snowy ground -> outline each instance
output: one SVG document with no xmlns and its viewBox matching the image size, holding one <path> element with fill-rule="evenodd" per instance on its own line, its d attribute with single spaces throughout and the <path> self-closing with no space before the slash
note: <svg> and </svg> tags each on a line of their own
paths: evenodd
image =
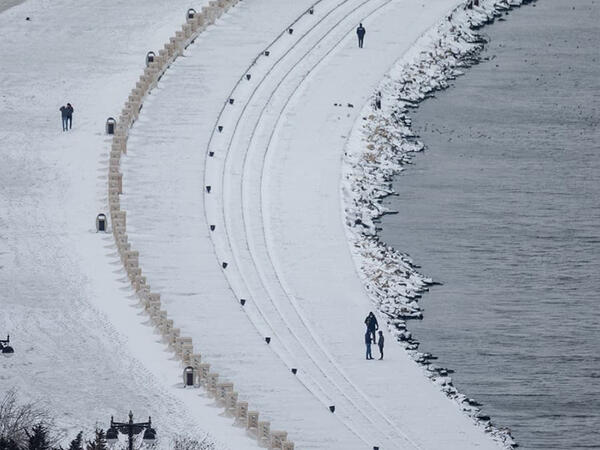
<svg viewBox="0 0 600 450">
<path fill-rule="evenodd" d="M 0 12 L 1 12 L 5 10 L 18 4 L 22 3 L 23 0 L 0 0 Z"/>
<path fill-rule="evenodd" d="M 111 415 L 124 420 L 130 408 L 139 420 L 151 414 L 161 437 L 188 431 L 202 436 L 207 430 L 231 448 L 242 448 L 249 443 L 241 431 L 232 428 L 203 397 L 189 403 L 176 386 L 179 364 L 173 361 L 134 307 L 129 307 L 130 293 L 111 237 L 95 234 L 95 216 L 106 208 L 106 158 L 108 141 L 103 132 L 106 117 L 115 115 L 143 67 L 146 51 L 158 49 L 183 22 L 188 7 L 201 8 L 202 2 L 138 0 L 104 2 L 55 0 L 31 0 L 4 11 L 0 16 L 0 109 L 1 113 L 0 132 L 2 163 L 0 174 L 0 334 L 10 333 L 16 355 L 12 360 L 0 360 L 1 392 L 17 386 L 24 400 L 42 399 L 56 415 L 58 425 L 70 438 L 78 428 L 107 427 Z M 74 129 L 68 133 L 61 132 L 59 107 L 69 101 L 75 106 Z M 116 332 L 126 328 L 129 334 Z"/>
<path fill-rule="evenodd" d="M 442 448 L 497 448 L 495 444 L 426 378 L 420 369 L 388 335 L 385 361 L 364 362 L 362 320 L 372 306 L 355 270 L 344 229 L 339 188 L 344 145 L 364 103 L 396 59 L 458 2 L 438 0 L 425 3 L 403 0 L 321 2 L 313 15 L 307 15 L 269 47 L 270 56 L 262 56 L 250 70 L 251 80 L 245 79 L 246 67 L 282 28 L 271 19 L 291 12 L 289 6 L 273 0 L 258 0 L 244 3 L 203 36 L 171 68 L 148 100 L 130 135 L 128 155 L 123 161 L 125 190 L 121 205 L 128 211 L 128 234 L 140 253 L 140 265 L 183 335 L 192 336 L 203 356 L 219 373 L 235 382 L 238 391 L 276 427 L 285 429 L 300 448 Z M 353 31 L 360 20 L 368 27 L 364 50 L 357 50 Z M 299 12 L 308 4 L 293 3 Z M 265 345 L 264 336 L 273 337 L 270 346 Z M 235 104 L 222 106 L 231 95 Z M 295 366 L 299 371 L 296 377 L 289 372 Z M 239 298 L 249 300 L 242 309 Z M 336 405 L 333 416 L 326 407 Z"/>
</svg>

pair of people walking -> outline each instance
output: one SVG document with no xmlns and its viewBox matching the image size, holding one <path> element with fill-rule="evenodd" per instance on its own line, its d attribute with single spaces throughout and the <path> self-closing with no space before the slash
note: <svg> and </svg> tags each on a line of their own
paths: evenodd
<svg viewBox="0 0 600 450">
<path fill-rule="evenodd" d="M 379 359 L 382 360 L 384 355 L 383 351 L 384 345 L 384 337 L 382 331 L 378 331 L 379 338 L 378 341 L 376 335 L 378 328 L 378 323 L 376 318 L 372 311 L 365 319 L 365 324 L 367 328 L 365 335 L 366 355 L 366 359 L 369 360 L 375 359 L 372 356 L 371 347 L 372 343 L 378 345 L 379 349 L 380 355 Z"/>
<path fill-rule="evenodd" d="M 73 106 L 69 103 L 65 106 L 64 105 L 59 109 L 61 113 L 63 131 L 67 131 L 71 129 L 72 127 L 72 118 L 74 110 Z"/>
</svg>

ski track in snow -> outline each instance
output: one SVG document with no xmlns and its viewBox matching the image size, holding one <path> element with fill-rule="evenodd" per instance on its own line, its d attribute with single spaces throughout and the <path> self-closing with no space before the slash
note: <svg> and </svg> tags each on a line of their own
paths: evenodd
<svg viewBox="0 0 600 450">
<path fill-rule="evenodd" d="M 354 30 L 355 21 L 368 16 L 390 1 L 380 2 L 373 7 L 372 2 L 354 2 L 345 1 L 340 3 L 306 33 L 270 68 L 245 101 L 245 105 L 237 119 L 226 150 L 226 158 L 222 168 L 221 191 L 215 195 L 222 217 L 216 222 L 226 230 L 226 249 L 217 250 L 220 260 L 235 261 L 234 270 L 228 271 L 230 283 L 240 297 L 249 297 L 254 304 L 248 306 L 248 311 L 256 303 L 258 316 L 253 319 L 258 329 L 263 329 L 266 334 L 273 333 L 282 343 L 288 362 L 293 361 L 290 367 L 303 367 L 299 379 L 307 374 L 305 385 L 320 397 L 325 406 L 335 405 L 349 428 L 367 444 L 381 440 L 376 434 L 385 436 L 389 441 L 379 443 L 391 447 L 399 440 L 408 439 L 397 428 L 393 434 L 386 431 L 387 426 L 394 424 L 374 406 L 363 393 L 358 391 L 345 374 L 336 364 L 307 324 L 293 299 L 286 291 L 276 272 L 267 249 L 262 217 L 256 218 L 258 225 L 250 226 L 246 217 L 253 211 L 262 213 L 262 208 L 258 208 L 250 201 L 244 202 L 242 198 L 253 186 L 245 178 L 253 176 L 251 165 L 247 163 L 250 149 L 254 142 L 259 124 L 265 128 L 263 117 L 267 108 L 276 94 L 281 98 L 289 100 L 295 92 L 299 83 L 292 89 L 291 94 L 283 95 L 280 88 L 293 71 L 309 74 L 336 46 L 331 47 L 305 72 L 298 67 L 310 63 L 309 54 L 314 57 L 316 48 L 337 29 L 341 35 L 336 44 Z M 284 64 L 283 60 L 307 36 L 318 33 L 315 29 L 327 19 L 333 21 L 333 25 L 313 44 L 301 53 L 279 82 L 270 80 L 275 69 Z M 255 99 L 261 86 L 270 83 L 275 85 L 256 119 L 244 116 L 251 101 L 254 110 L 260 99 Z M 249 135 L 236 136 L 242 120 L 246 127 L 253 122 Z M 304 350 L 305 355 L 291 354 L 290 349 L 298 345 Z M 219 195 L 228 192 L 234 200 L 225 200 Z M 208 151 L 216 150 L 217 145 L 210 140 Z M 373 428 L 376 433 L 366 438 L 365 431 Z M 239 270 L 243 286 L 234 278 Z M 232 147 L 243 154 L 241 159 L 233 152 Z M 372 10 L 366 14 L 363 9 L 368 3 Z M 231 202 L 235 202 L 235 208 L 226 208 Z M 309 346 L 318 348 L 319 352 L 309 350 Z M 354 411 L 354 416 L 347 414 L 343 411 Z M 380 423 L 374 421 L 371 416 L 378 417 Z M 260 186 L 263 180 L 259 179 L 255 186 Z M 241 160 L 241 168 L 234 165 Z M 261 241 L 258 248 L 254 239 Z M 213 168 L 207 164 L 207 173 Z M 239 144 L 247 141 L 248 147 Z M 260 318 L 265 324 L 256 323 Z M 365 406 L 370 407 L 373 411 L 365 410 Z M 258 147 L 265 150 L 269 145 Z M 300 84 L 306 76 L 300 77 Z M 320 9 L 327 6 L 321 3 Z"/>
</svg>

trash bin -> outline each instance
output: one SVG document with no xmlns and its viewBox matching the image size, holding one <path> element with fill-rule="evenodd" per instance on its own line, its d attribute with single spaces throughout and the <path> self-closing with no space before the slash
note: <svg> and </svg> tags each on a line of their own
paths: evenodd
<svg viewBox="0 0 600 450">
<path fill-rule="evenodd" d="M 183 374 L 183 379 L 184 387 L 190 386 L 194 386 L 195 370 L 192 366 L 189 366 L 184 369 Z"/>
<path fill-rule="evenodd" d="M 96 221 L 96 226 L 97 232 L 101 232 L 99 231 L 106 232 L 107 230 L 107 224 L 106 215 L 101 213 L 97 216 Z"/>
<path fill-rule="evenodd" d="M 112 135 L 114 134 L 116 125 L 116 121 L 114 118 L 110 117 L 109 117 L 106 122 L 106 133 Z"/>
<path fill-rule="evenodd" d="M 187 12 L 187 19 L 190 20 L 194 18 L 196 13 L 196 12 L 193 8 L 189 8 Z"/>
<path fill-rule="evenodd" d="M 154 52 L 153 51 L 149 51 L 146 56 L 146 66 L 147 66 L 154 61 L 156 56 Z"/>
</svg>

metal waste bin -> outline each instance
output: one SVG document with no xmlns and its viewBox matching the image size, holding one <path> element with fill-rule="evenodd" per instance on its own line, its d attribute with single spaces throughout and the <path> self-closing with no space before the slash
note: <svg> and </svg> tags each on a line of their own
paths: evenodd
<svg viewBox="0 0 600 450">
<path fill-rule="evenodd" d="M 184 387 L 190 386 L 194 386 L 195 370 L 192 366 L 189 366 L 184 369 L 183 374 L 183 379 Z"/>
<path fill-rule="evenodd" d="M 146 66 L 149 66 L 150 63 L 154 62 L 156 56 L 154 52 L 153 51 L 149 51 L 146 56 Z"/>
<path fill-rule="evenodd" d="M 187 12 L 187 19 L 191 20 L 192 19 L 195 17 L 196 12 L 193 8 L 189 8 Z"/>
<path fill-rule="evenodd" d="M 109 117 L 106 122 L 106 133 L 112 135 L 114 134 L 116 125 L 116 121 L 113 117 Z"/>
<path fill-rule="evenodd" d="M 107 230 L 107 224 L 106 215 L 101 213 L 97 216 L 96 221 L 96 226 L 97 232 L 101 232 L 99 231 L 106 232 Z"/>
</svg>

